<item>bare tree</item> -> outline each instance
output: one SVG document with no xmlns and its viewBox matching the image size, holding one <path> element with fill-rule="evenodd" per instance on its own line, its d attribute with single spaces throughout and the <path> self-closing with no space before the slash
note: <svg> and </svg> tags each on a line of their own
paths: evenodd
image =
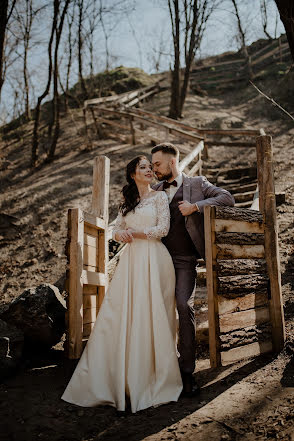
<svg viewBox="0 0 294 441">
<path fill-rule="evenodd" d="M 17 31 L 19 35 L 19 40 L 22 46 L 22 50 L 20 56 L 22 58 L 23 70 L 24 93 L 25 109 L 25 115 L 27 119 L 31 118 L 30 106 L 29 89 L 28 57 L 28 54 L 31 43 L 31 33 L 34 20 L 40 11 L 46 7 L 44 6 L 38 7 L 34 7 L 34 0 L 23 0 L 23 2 L 18 2 L 15 7 L 14 13 L 13 14 L 18 27 Z"/>
<path fill-rule="evenodd" d="M 275 2 L 279 11 L 280 17 L 285 29 L 289 45 L 293 61 L 294 63 L 294 4 L 293 0 L 275 0 Z"/>
<path fill-rule="evenodd" d="M 251 59 L 248 52 L 246 44 L 246 34 L 241 21 L 241 17 L 238 6 L 236 0 L 231 0 L 234 8 L 235 16 L 237 20 L 238 32 L 238 36 L 241 46 L 242 51 L 246 62 L 248 75 L 250 80 L 254 79 L 253 78 L 253 73 L 251 65 Z"/>
<path fill-rule="evenodd" d="M 54 5 L 53 16 L 52 21 L 51 32 L 48 45 L 48 72 L 47 83 L 44 91 L 38 98 L 37 105 L 35 111 L 35 118 L 33 134 L 32 145 L 32 152 L 31 163 L 34 168 L 38 157 L 39 135 L 39 128 L 40 116 L 41 104 L 44 98 L 48 95 L 51 83 L 52 77 L 52 48 L 54 36 L 56 31 L 58 15 L 59 11 L 59 0 L 54 0 Z"/>
<path fill-rule="evenodd" d="M 199 48 L 209 19 L 218 2 L 217 0 L 168 0 L 168 5 L 172 29 L 173 47 L 174 51 L 173 60 L 173 68 L 171 74 L 172 78 L 171 83 L 171 96 L 169 116 L 176 119 L 181 116 L 186 97 L 192 63 L 195 57 L 196 52 Z M 182 85 L 181 80 L 180 62 L 182 53 L 183 53 L 185 64 Z M 183 48 L 181 51 L 181 37 L 183 40 Z"/>
<path fill-rule="evenodd" d="M 268 2 L 265 0 L 260 0 L 260 4 L 261 18 L 262 22 L 263 30 L 268 39 L 272 40 L 272 38 L 267 29 L 268 25 L 268 12 L 267 8 Z"/>
<path fill-rule="evenodd" d="M 1 92 L 4 81 L 4 62 L 5 44 L 7 28 L 7 26 L 11 16 L 16 3 L 16 0 L 8 1 L 10 0 L 2 0 L 0 10 L 0 95 L 1 97 Z"/>
<path fill-rule="evenodd" d="M 47 157 L 47 161 L 52 161 L 54 157 L 56 147 L 59 136 L 60 130 L 60 102 L 58 90 L 58 80 L 59 76 L 58 63 L 58 51 L 65 18 L 69 4 L 71 0 L 65 0 L 65 1 L 58 25 L 55 29 L 55 43 L 54 58 L 53 81 L 53 88 L 54 92 L 53 105 L 53 118 L 55 126 L 54 131 L 53 137 Z"/>
</svg>

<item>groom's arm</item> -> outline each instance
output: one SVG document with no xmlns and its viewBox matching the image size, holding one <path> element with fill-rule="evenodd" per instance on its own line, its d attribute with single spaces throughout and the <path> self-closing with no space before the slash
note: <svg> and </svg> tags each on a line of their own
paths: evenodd
<svg viewBox="0 0 294 441">
<path fill-rule="evenodd" d="M 201 191 L 204 197 L 204 200 L 194 201 L 196 202 L 200 212 L 203 213 L 204 209 L 204 206 L 210 205 L 217 206 L 234 206 L 235 202 L 234 198 L 231 193 L 224 189 L 216 186 L 211 183 L 203 176 L 201 176 Z"/>
<path fill-rule="evenodd" d="M 216 186 L 211 183 L 204 176 L 200 176 L 191 180 L 192 189 L 191 202 L 185 201 L 181 201 L 179 204 L 179 209 L 184 216 L 188 216 L 196 212 L 204 213 L 204 206 L 208 205 L 221 206 L 233 206 L 235 202 L 234 197 L 226 190 L 222 188 Z M 192 194 L 194 189 L 194 195 Z"/>
</svg>

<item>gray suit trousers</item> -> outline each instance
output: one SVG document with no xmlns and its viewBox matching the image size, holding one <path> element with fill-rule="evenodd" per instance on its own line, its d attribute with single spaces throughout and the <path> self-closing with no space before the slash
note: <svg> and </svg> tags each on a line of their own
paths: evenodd
<svg viewBox="0 0 294 441">
<path fill-rule="evenodd" d="M 179 360 L 179 365 L 182 372 L 189 373 L 193 373 L 195 368 L 196 349 L 195 332 L 195 321 L 194 298 L 194 289 L 196 281 L 197 271 L 196 273 L 197 258 L 194 256 L 171 256 L 174 264 L 176 276 L 176 302 L 179 318 L 179 330 L 178 351 L 180 355 Z"/>
</svg>

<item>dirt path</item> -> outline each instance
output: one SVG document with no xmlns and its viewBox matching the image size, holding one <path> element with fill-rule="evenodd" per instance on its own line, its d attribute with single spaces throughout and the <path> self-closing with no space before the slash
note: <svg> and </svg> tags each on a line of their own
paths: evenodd
<svg viewBox="0 0 294 441">
<path fill-rule="evenodd" d="M 74 368 L 74 364 L 63 358 L 62 343 L 48 353 L 26 361 L 17 375 L 4 381 L 0 386 L 0 439 L 17 441 L 46 440 L 50 441 L 143 440 L 263 440 L 267 439 L 294 440 L 294 347 L 289 343 L 286 350 L 276 358 L 266 356 L 211 371 L 204 353 L 198 353 L 197 376 L 203 390 L 197 399 L 180 399 L 178 403 L 174 403 L 133 414 L 117 414 L 115 409 L 107 407 L 84 409 L 62 402 L 60 398 Z M 0 236 L 2 279 L 0 283 L 0 309 L 27 288 L 47 281 L 62 288 L 66 263 L 65 252 L 67 209 L 78 206 L 87 210 L 91 203 L 93 158 L 98 154 L 107 154 L 111 161 L 110 218 L 114 218 L 124 176 L 123 169 L 128 160 L 139 153 L 150 154 L 150 145 L 126 146 L 118 151 L 119 142 L 113 139 L 97 141 L 94 151 L 85 153 L 79 151 L 83 146 L 83 137 L 77 134 L 78 126 L 65 118 L 62 125 L 63 133 L 56 161 L 31 174 L 29 168 L 29 143 L 26 137 L 23 142 L 13 139 L 1 144 L 1 183 L 3 190 L 0 200 L 2 217 L 6 222 L 8 234 Z M 256 128 L 262 127 L 273 136 L 274 147 L 276 187 L 286 192 L 286 203 L 278 207 L 279 234 L 283 291 L 287 333 L 290 338 L 294 330 L 293 272 L 294 268 L 294 173 L 294 128 L 274 113 L 269 120 L 268 110 L 262 114 L 262 103 L 253 97 L 248 101 L 242 92 L 215 97 L 188 96 L 184 120 L 198 126 L 230 127 L 235 124 Z M 218 164 L 223 167 L 252 164 L 255 160 L 255 150 L 237 149 L 229 151 L 219 147 L 210 149 L 210 165 Z M 157 112 L 167 112 L 168 96 L 162 93 L 147 106 Z"/>
</svg>

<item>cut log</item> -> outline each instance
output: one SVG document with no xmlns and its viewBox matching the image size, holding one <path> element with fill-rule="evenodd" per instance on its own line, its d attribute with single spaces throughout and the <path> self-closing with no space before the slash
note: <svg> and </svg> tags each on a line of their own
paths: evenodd
<svg viewBox="0 0 294 441">
<path fill-rule="evenodd" d="M 235 259 L 233 260 L 218 260 L 217 262 L 216 269 L 219 276 L 229 276 L 245 274 L 262 274 L 267 272 L 267 269 L 265 259 Z"/>
<path fill-rule="evenodd" d="M 264 245 L 241 245 L 219 244 L 215 244 L 216 254 L 217 259 L 247 259 L 264 258 Z"/>
<path fill-rule="evenodd" d="M 221 333 L 226 333 L 235 330 L 250 326 L 254 326 L 259 324 L 266 323 L 270 322 L 270 313 L 268 307 L 261 307 L 259 308 L 251 309 L 249 310 L 231 313 L 221 315 L 219 318 L 220 330 Z"/>
<path fill-rule="evenodd" d="M 231 233 L 235 232 L 244 233 L 252 233 L 263 234 L 264 232 L 264 227 L 262 223 L 241 221 L 221 219 L 216 219 L 215 222 L 215 231 L 218 232 L 224 232 Z"/>
<path fill-rule="evenodd" d="M 268 293 L 256 293 L 252 294 L 248 294 L 242 297 L 237 297 L 232 299 L 228 299 L 218 294 L 218 301 L 219 313 L 220 315 L 228 313 L 238 312 L 247 310 L 266 305 L 268 304 Z"/>
<path fill-rule="evenodd" d="M 238 275 L 234 276 L 218 277 L 218 294 L 222 295 L 227 298 L 233 298 L 237 297 L 251 293 L 267 293 L 268 285 L 269 280 L 267 274 L 252 274 L 248 275 Z"/>
<path fill-rule="evenodd" d="M 238 347 L 250 344 L 256 342 L 260 342 L 267 341 L 271 339 L 271 328 L 270 324 L 266 323 L 266 324 L 251 326 L 224 334 L 220 335 L 221 346 L 221 350 L 223 351 L 232 349 L 234 347 Z"/>
<path fill-rule="evenodd" d="M 262 224 L 263 220 L 263 218 L 262 213 L 247 209 L 240 209 L 232 207 L 221 207 L 217 206 L 216 209 L 216 219 L 227 219 L 250 222 L 257 222 L 261 224 Z"/>
<path fill-rule="evenodd" d="M 236 193 L 235 192 L 234 197 L 236 201 L 237 202 L 244 202 L 253 201 L 253 200 L 255 193 L 255 189 L 252 191 L 244 192 L 240 193 Z"/>
<path fill-rule="evenodd" d="M 216 243 L 233 244 L 246 245 L 264 245 L 264 234 L 248 233 L 237 233 L 217 232 L 215 236 Z"/>
<path fill-rule="evenodd" d="M 221 358 L 222 364 L 226 364 L 235 362 L 239 360 L 259 355 L 263 353 L 267 353 L 272 351 L 272 341 L 266 341 L 264 342 L 257 342 L 241 347 L 234 348 L 228 351 L 221 352 Z"/>
</svg>

